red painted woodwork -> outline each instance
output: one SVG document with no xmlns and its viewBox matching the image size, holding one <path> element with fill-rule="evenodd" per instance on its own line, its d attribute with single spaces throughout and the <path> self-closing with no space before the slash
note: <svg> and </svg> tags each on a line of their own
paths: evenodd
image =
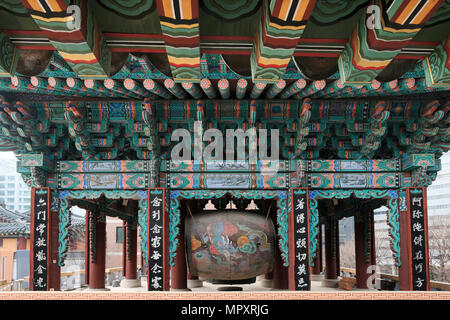
<svg viewBox="0 0 450 320">
<path fill-rule="evenodd" d="M 106 240 L 106 222 L 96 222 L 96 262 L 90 261 L 89 284 L 89 288 L 94 289 L 101 289 L 105 288 L 105 262 Z"/>
<path fill-rule="evenodd" d="M 130 246 L 129 251 L 126 258 L 125 269 L 125 278 L 128 279 L 137 279 L 137 228 L 132 228 L 134 227 L 126 225 L 127 229 L 130 228 L 130 231 L 126 231 L 130 233 L 130 240 L 129 238 Z"/>
<path fill-rule="evenodd" d="M 337 266 L 336 255 L 336 248 L 334 244 L 335 240 L 335 236 L 336 228 L 335 229 L 336 222 L 332 222 L 331 224 L 326 224 L 325 227 L 325 266 L 326 264 L 325 273 L 325 279 L 337 279 L 337 271 L 336 264 Z"/>
</svg>

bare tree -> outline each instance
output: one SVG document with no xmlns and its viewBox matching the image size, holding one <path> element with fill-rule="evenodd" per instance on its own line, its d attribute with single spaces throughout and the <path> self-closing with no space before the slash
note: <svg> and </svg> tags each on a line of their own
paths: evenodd
<svg viewBox="0 0 450 320">
<path fill-rule="evenodd" d="M 390 247 L 390 240 L 389 236 L 379 236 L 375 235 L 375 245 L 376 263 L 382 273 L 387 273 L 396 274 L 397 272 L 394 262 L 392 251 Z"/>
<path fill-rule="evenodd" d="M 430 223 L 428 228 L 429 236 L 429 240 L 430 276 L 431 280 L 446 282 L 450 282 L 450 216 L 446 215 L 436 216 L 428 218 Z"/>
</svg>

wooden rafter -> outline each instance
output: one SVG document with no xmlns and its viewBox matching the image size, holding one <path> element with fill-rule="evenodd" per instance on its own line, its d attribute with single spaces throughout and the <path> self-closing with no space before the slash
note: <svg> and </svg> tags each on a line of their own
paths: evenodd
<svg viewBox="0 0 450 320">
<path fill-rule="evenodd" d="M 106 41 L 95 19 L 94 14 L 87 0 L 77 0 L 69 2 L 78 8 L 80 14 L 74 13 L 69 8 L 68 2 L 61 0 L 22 0 L 30 14 L 45 36 L 47 36 L 50 42 L 78 76 L 84 79 L 103 79 L 109 76 L 111 61 L 111 53 L 107 46 Z"/>
<path fill-rule="evenodd" d="M 380 9 L 379 24 L 376 15 L 373 21 L 373 12 L 367 10 L 361 17 L 349 40 L 339 58 L 339 69 L 341 80 L 346 84 L 369 84 L 413 38 L 422 28 L 427 21 L 433 14 L 445 1 L 439 0 L 416 1 L 414 0 L 393 0 L 388 7 L 386 0 L 374 0 L 370 3 Z"/>
</svg>

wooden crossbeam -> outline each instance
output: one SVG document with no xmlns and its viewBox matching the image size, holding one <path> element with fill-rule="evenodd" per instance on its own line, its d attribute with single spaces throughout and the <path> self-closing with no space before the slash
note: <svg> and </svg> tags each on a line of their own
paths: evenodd
<svg viewBox="0 0 450 320">
<path fill-rule="evenodd" d="M 156 0 L 156 3 L 160 20 L 161 29 L 174 81 L 179 82 L 189 81 L 194 82 L 200 82 L 201 71 L 200 54 L 199 15 L 199 7 L 198 0 Z"/>
<path fill-rule="evenodd" d="M 253 45 L 251 57 L 251 65 L 253 81 L 258 82 L 274 83 L 278 81 L 284 73 L 286 68 L 305 29 L 307 21 L 315 5 L 316 0 L 287 1 L 283 0 L 274 0 L 272 1 L 264 0 L 262 6 L 261 15 Z"/>
<path fill-rule="evenodd" d="M 69 7 L 68 1 L 58 0 L 21 0 L 28 10 L 31 16 L 54 47 L 80 78 L 104 79 L 109 76 L 111 61 L 111 53 L 107 46 L 106 41 L 101 31 L 87 0 L 78 0 L 70 1 L 71 7 Z"/>
</svg>

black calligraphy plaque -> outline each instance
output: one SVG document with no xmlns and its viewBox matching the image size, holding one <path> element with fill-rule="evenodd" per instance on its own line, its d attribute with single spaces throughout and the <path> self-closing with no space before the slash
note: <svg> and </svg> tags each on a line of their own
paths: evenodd
<svg viewBox="0 0 450 320">
<path fill-rule="evenodd" d="M 308 192 L 307 189 L 292 189 L 291 199 L 292 213 L 289 220 L 289 230 L 290 236 L 289 241 L 290 251 L 289 249 L 290 261 L 289 265 L 290 279 L 289 284 L 290 290 L 311 290 L 310 275 L 309 232 Z"/>
<path fill-rule="evenodd" d="M 33 188 L 32 191 L 31 202 L 32 200 L 31 209 L 31 245 L 30 252 L 31 256 L 30 285 L 30 290 L 37 291 L 48 291 L 48 271 L 50 263 L 49 238 L 50 234 L 49 230 L 50 220 L 50 192 L 49 188 Z"/>
<path fill-rule="evenodd" d="M 148 291 L 164 291 L 169 290 L 169 270 L 167 253 L 168 243 L 168 219 L 165 210 L 165 189 L 161 188 L 150 188 L 148 194 Z"/>
<path fill-rule="evenodd" d="M 420 187 L 408 188 L 408 195 L 411 236 L 411 260 L 412 290 L 417 290 L 424 291 L 429 290 L 428 263 L 428 252 L 427 221 L 427 217 L 426 194 L 424 188 Z"/>
</svg>

